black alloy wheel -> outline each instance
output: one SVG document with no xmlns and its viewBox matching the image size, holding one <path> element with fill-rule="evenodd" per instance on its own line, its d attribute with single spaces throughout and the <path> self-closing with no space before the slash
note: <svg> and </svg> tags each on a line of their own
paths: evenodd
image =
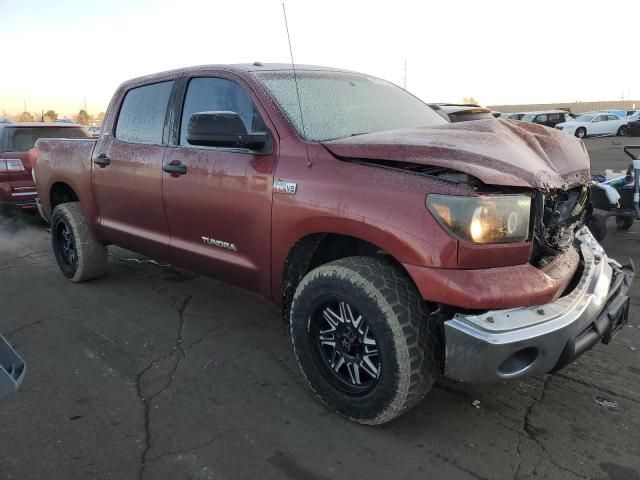
<svg viewBox="0 0 640 480">
<path fill-rule="evenodd" d="M 381 368 L 377 340 L 366 320 L 356 309 L 347 302 L 341 299 L 333 299 L 320 303 L 311 317 L 310 336 L 309 336 L 318 366 L 331 384 L 347 394 L 356 395 L 366 394 L 376 386 L 380 376 Z"/>
<path fill-rule="evenodd" d="M 77 255 L 75 239 L 72 232 L 66 223 L 62 221 L 58 221 L 55 226 L 54 234 L 56 237 L 56 244 L 58 247 L 55 253 L 66 267 L 75 271 L 77 264 Z"/>
</svg>

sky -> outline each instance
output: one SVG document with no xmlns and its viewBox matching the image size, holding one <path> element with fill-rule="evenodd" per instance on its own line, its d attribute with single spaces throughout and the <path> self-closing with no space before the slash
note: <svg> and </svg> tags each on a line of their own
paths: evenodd
<svg viewBox="0 0 640 480">
<path fill-rule="evenodd" d="M 502 0 L 341 1 L 327 0 L 285 0 L 295 62 L 352 69 L 403 85 L 405 60 L 407 89 L 427 102 L 457 102 L 470 95 L 483 104 L 534 103 L 640 98 L 640 59 L 633 57 L 640 43 L 640 31 L 634 23 L 640 16 L 640 1 L 540 0 L 533 2 Z M 100 0 L 0 0 L 0 114 L 21 112 L 25 101 L 30 112 L 53 109 L 64 115 L 75 114 L 85 104 L 92 115 L 105 110 L 115 88 L 128 78 L 173 68 L 211 63 L 290 62 L 281 0 Z"/>
</svg>

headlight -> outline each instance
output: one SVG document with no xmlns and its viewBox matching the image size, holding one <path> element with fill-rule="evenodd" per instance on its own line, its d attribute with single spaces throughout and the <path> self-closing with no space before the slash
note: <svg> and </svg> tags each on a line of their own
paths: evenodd
<svg viewBox="0 0 640 480">
<path fill-rule="evenodd" d="M 531 204 L 531 197 L 524 195 L 504 195 L 469 197 L 439 195 L 428 195 L 426 201 L 427 207 L 440 223 L 455 236 L 463 240 L 475 243 L 505 243 L 526 241 L 529 237 L 529 231 Z"/>
</svg>

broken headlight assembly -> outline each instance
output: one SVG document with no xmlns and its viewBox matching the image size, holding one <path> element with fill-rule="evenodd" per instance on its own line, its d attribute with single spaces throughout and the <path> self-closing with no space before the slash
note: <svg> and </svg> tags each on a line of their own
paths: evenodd
<svg viewBox="0 0 640 480">
<path fill-rule="evenodd" d="M 443 227 L 456 237 L 462 240 L 480 244 L 521 242 L 529 240 L 531 204 L 531 197 L 526 195 L 486 195 L 474 197 L 439 195 L 427 195 L 426 203 L 427 207 Z"/>
</svg>

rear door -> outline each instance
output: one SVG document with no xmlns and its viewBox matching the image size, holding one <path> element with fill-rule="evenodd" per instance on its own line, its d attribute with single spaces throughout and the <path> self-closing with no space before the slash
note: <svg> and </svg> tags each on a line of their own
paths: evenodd
<svg viewBox="0 0 640 480">
<path fill-rule="evenodd" d="M 608 126 L 608 130 L 607 133 L 613 134 L 617 134 L 617 133 L 619 129 L 622 125 L 626 124 L 625 120 L 618 116 L 613 114 L 609 114 L 611 115 L 607 115 L 608 120 L 607 122 Z"/>
<path fill-rule="evenodd" d="M 554 128 L 558 123 L 560 123 L 564 121 L 564 115 L 559 113 L 550 113 L 548 117 L 548 122 L 547 126 Z"/>
<path fill-rule="evenodd" d="M 182 175 L 163 173 L 164 202 L 171 233 L 171 252 L 176 264 L 266 295 L 270 293 L 271 214 L 273 176 L 277 158 L 277 148 L 275 130 L 247 87 L 230 78 L 223 76 L 184 79 L 183 106 L 175 114 L 175 134 L 165 156 L 165 164 L 183 164 L 187 171 Z M 272 144 L 260 153 L 246 149 L 196 146 L 188 144 L 186 137 L 188 122 L 192 114 L 207 111 L 232 111 L 240 116 L 248 133 L 261 131 L 270 133 Z"/>
<path fill-rule="evenodd" d="M 537 123 L 546 126 L 548 126 L 548 115 L 546 114 L 539 114 L 541 115 L 537 115 L 534 121 L 534 123 Z"/>
<path fill-rule="evenodd" d="M 100 223 L 104 233 L 111 242 L 126 248 L 160 259 L 169 260 L 169 231 L 162 200 L 162 163 L 166 148 L 163 140 L 169 102 L 174 82 L 166 81 L 133 88 L 127 92 L 121 105 L 113 132 L 105 134 L 98 142 L 93 154 L 93 187 L 101 218 Z"/>
</svg>

